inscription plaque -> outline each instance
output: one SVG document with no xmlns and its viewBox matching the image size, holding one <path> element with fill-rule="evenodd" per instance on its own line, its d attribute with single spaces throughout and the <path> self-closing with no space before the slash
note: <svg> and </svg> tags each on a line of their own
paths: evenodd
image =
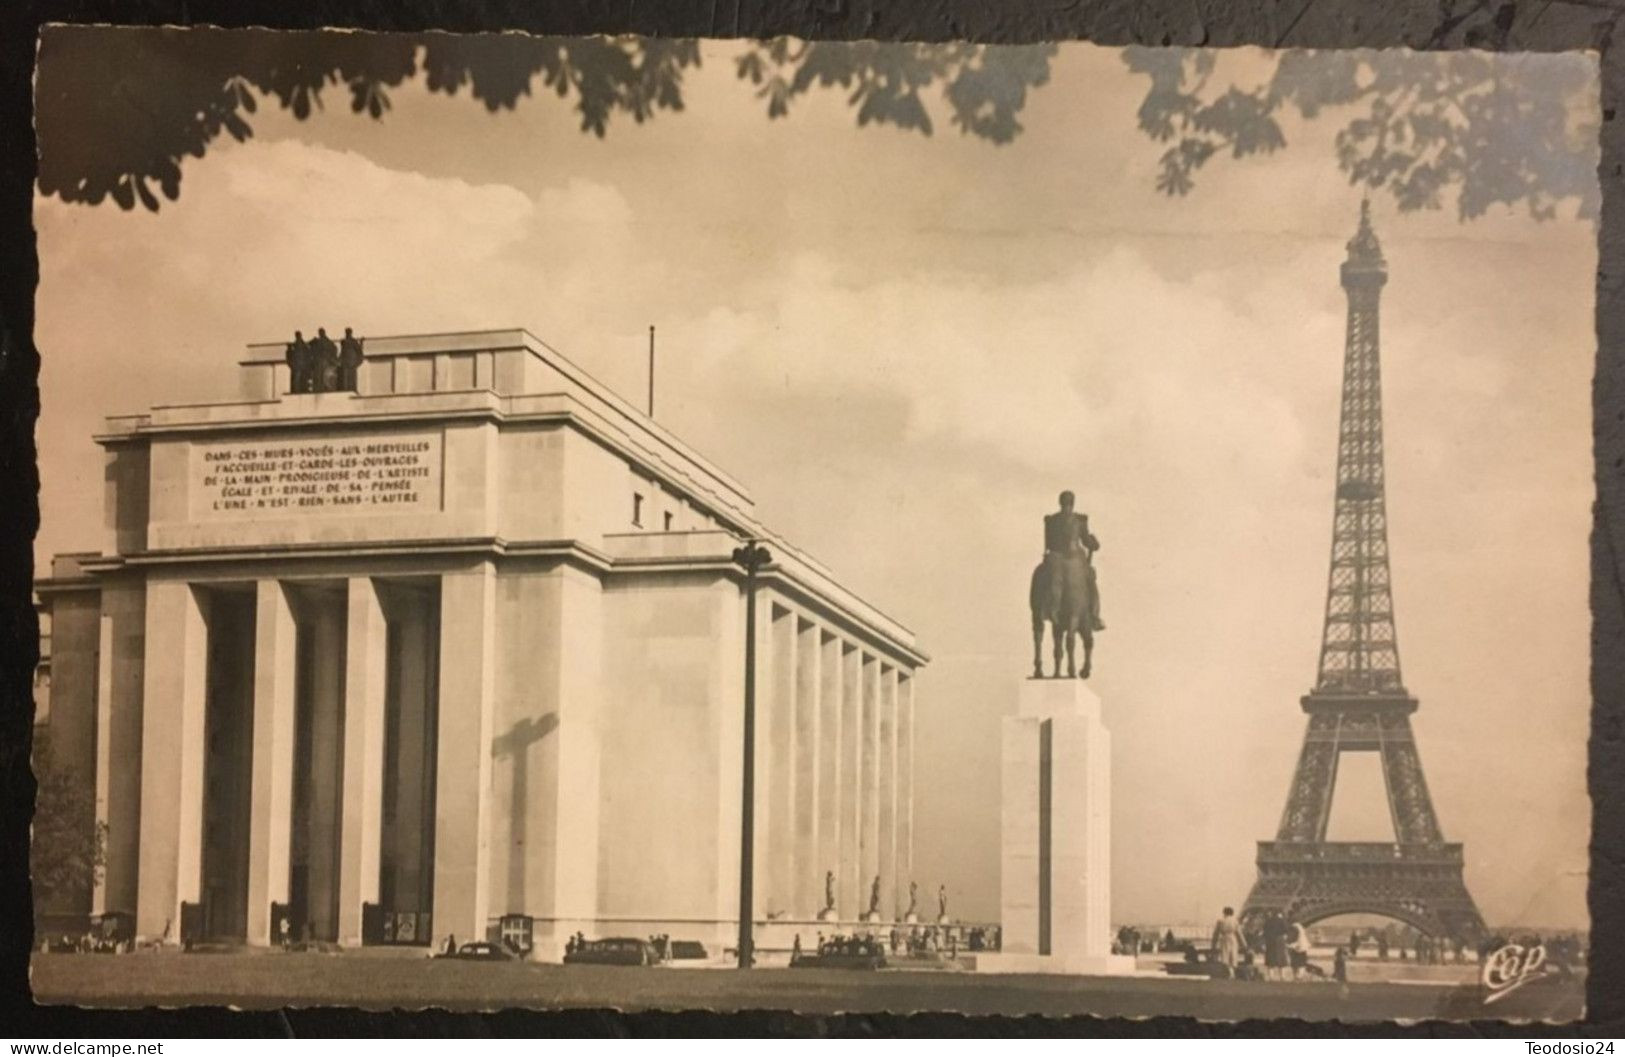
<svg viewBox="0 0 1625 1057">
<path fill-rule="evenodd" d="M 438 511 L 442 503 L 442 435 L 436 431 L 358 436 L 262 439 L 195 444 L 192 457 L 191 507 L 194 518 L 243 518 L 346 514 L 420 513 Z"/>
</svg>

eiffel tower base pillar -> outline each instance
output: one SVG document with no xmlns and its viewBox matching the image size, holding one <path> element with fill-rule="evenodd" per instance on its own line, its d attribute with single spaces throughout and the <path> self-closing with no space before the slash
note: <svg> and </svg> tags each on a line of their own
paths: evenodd
<svg viewBox="0 0 1625 1057">
<path fill-rule="evenodd" d="M 1111 955 L 1110 886 L 1110 735 L 1101 721 L 1100 701 L 1084 682 L 1074 679 L 1029 679 L 1020 683 L 1018 713 L 1003 720 L 1002 740 L 1001 865 L 1001 952 L 992 956 L 977 956 L 977 970 L 999 972 L 1047 972 L 1097 975 L 1132 972 L 1134 957 Z"/>
</svg>

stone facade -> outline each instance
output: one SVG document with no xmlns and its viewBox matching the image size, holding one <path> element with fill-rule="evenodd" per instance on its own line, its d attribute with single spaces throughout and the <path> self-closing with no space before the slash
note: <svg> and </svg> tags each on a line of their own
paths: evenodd
<svg viewBox="0 0 1625 1057">
<path fill-rule="evenodd" d="M 482 937 L 503 913 L 534 917 L 539 951 L 552 954 L 571 932 L 724 940 L 737 910 L 745 596 L 731 553 L 742 537 L 762 538 L 774 558 L 758 579 L 757 918 L 812 921 L 823 906 L 823 873 L 836 870 L 842 917 L 866 910 L 871 879 L 881 874 L 887 918 L 902 914 L 912 865 L 914 678 L 925 660 L 908 630 L 841 586 L 824 567 L 758 523 L 746 489 L 556 352 L 522 330 L 368 340 L 357 393 L 290 394 L 282 346 L 249 346 L 236 402 L 168 407 L 112 419 L 97 440 L 106 450 L 105 534 L 101 553 L 60 556 L 37 590 L 54 621 L 50 723 L 97 781 L 98 818 L 107 825 L 108 863 L 86 911 L 133 911 L 141 937 L 179 939 L 181 903 L 203 903 L 208 934 L 223 941 L 273 942 L 272 903 L 291 903 L 313 939 L 361 943 L 366 903 L 401 917 L 413 940 Z"/>
</svg>

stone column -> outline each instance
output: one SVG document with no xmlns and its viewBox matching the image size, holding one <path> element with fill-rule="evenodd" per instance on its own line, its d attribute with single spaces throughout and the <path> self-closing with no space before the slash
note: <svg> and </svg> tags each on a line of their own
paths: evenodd
<svg viewBox="0 0 1625 1057">
<path fill-rule="evenodd" d="M 207 629 L 201 604 L 190 585 L 182 581 L 152 580 L 146 592 L 146 656 L 143 691 L 139 869 L 137 932 L 143 938 L 179 940 L 181 901 L 198 901 L 201 885 L 201 858 Z"/>
<path fill-rule="evenodd" d="M 897 731 L 896 748 L 897 770 L 896 797 L 896 897 L 900 908 L 907 908 L 909 882 L 914 881 L 913 838 L 914 711 L 914 677 L 900 673 L 897 684 Z"/>
<path fill-rule="evenodd" d="M 797 796 L 796 668 L 797 664 L 796 615 L 790 611 L 773 605 L 770 648 L 772 655 L 768 699 L 758 702 L 758 711 L 770 713 L 769 750 L 771 755 L 769 791 L 770 805 L 763 830 L 759 831 L 756 840 L 768 844 L 768 885 L 757 905 L 766 913 L 793 913 L 797 880 L 795 873 L 795 807 Z"/>
<path fill-rule="evenodd" d="M 494 656 L 495 572 L 490 562 L 482 562 L 472 569 L 441 576 L 440 665 L 434 865 L 433 932 L 436 942 L 451 933 L 460 943 L 485 938 L 488 917 L 490 788 L 494 687 Z"/>
<path fill-rule="evenodd" d="M 256 586 L 253 740 L 247 902 L 247 943 L 266 946 L 274 939 L 271 933 L 271 901 L 287 903 L 289 892 L 293 762 L 295 731 L 296 633 L 294 616 L 284 587 L 275 580 L 260 580 Z"/>
<path fill-rule="evenodd" d="M 113 619 L 104 607 L 99 619 L 98 636 L 96 701 L 95 824 L 109 834 L 113 830 L 109 822 L 113 751 L 111 746 L 113 669 L 112 656 L 114 638 Z M 108 861 L 104 868 L 94 873 L 90 913 L 97 915 L 109 910 L 109 873 L 114 856 L 109 848 L 105 857 Z"/>
<path fill-rule="evenodd" d="M 901 907 L 896 904 L 897 877 L 896 830 L 896 799 L 897 672 L 895 667 L 885 664 L 880 670 L 878 733 L 878 870 L 882 883 L 882 911 L 889 921 L 901 916 Z"/>
<path fill-rule="evenodd" d="M 841 644 L 841 775 L 838 785 L 840 792 L 840 852 L 837 868 L 837 906 L 841 920 L 857 920 L 864 908 L 860 903 L 862 862 L 860 858 L 861 800 L 859 795 L 862 736 L 860 670 L 862 655 L 857 649 Z"/>
<path fill-rule="evenodd" d="M 842 875 L 841 866 L 842 817 L 841 813 L 842 685 L 841 671 L 842 643 L 834 635 L 821 634 L 817 653 L 819 690 L 817 699 L 819 712 L 816 797 L 817 801 L 816 897 L 814 910 L 823 911 L 825 904 L 825 874 L 833 870 L 838 880 Z"/>
<path fill-rule="evenodd" d="M 773 748 L 776 716 L 773 704 L 775 692 L 774 608 L 770 591 L 758 585 L 755 612 L 755 661 L 753 782 L 752 849 L 752 913 L 759 921 L 770 908 L 773 895 L 774 866 L 772 832 L 776 822 L 774 788 L 776 774 Z M 742 746 L 743 734 L 742 686 L 741 695 L 730 701 L 724 696 L 722 708 L 741 725 L 733 744 Z M 738 837 L 742 826 L 737 808 L 732 814 L 732 827 L 721 830 Z M 743 597 L 739 609 L 741 624 L 747 635 L 750 629 L 743 624 L 745 609 Z M 735 916 L 738 910 L 737 890 L 736 895 L 729 916 Z M 733 797 L 737 801 L 742 795 L 742 778 Z M 737 879 L 738 865 L 736 860 L 732 871 Z"/>
<path fill-rule="evenodd" d="M 106 827 L 106 861 L 93 891 L 93 913 L 112 911 L 134 912 L 137 908 L 142 759 L 142 700 L 141 673 L 146 600 L 139 580 L 108 583 L 102 591 L 97 680 L 96 819 Z"/>
<path fill-rule="evenodd" d="M 342 789 L 345 782 L 343 732 L 345 713 L 347 595 L 324 589 L 314 597 L 310 621 L 302 633 L 310 636 L 310 734 L 308 900 L 310 937 L 332 942 L 338 939 L 338 922 Z"/>
<path fill-rule="evenodd" d="M 386 623 L 376 588 L 371 578 L 358 577 L 348 580 L 345 659 L 344 772 L 340 845 L 338 933 L 339 943 L 352 946 L 361 944 L 362 903 L 378 901 L 379 893 L 386 670 Z"/>
<path fill-rule="evenodd" d="M 820 752 L 821 630 L 815 623 L 800 621 L 797 627 L 795 685 L 795 770 L 793 915 L 801 919 L 811 919 L 821 908 L 823 868 L 819 864 L 819 772 Z"/>
<path fill-rule="evenodd" d="M 869 909 L 872 884 L 880 869 L 879 836 L 879 661 L 872 656 L 864 655 L 861 676 L 860 788 L 859 792 L 860 832 L 860 912 L 867 913 Z"/>
<path fill-rule="evenodd" d="M 594 574 L 565 566 L 559 570 L 559 598 L 556 622 L 560 655 L 557 690 L 551 695 L 560 718 L 555 736 L 558 779 L 551 799 L 558 806 L 551 851 L 555 916 L 566 921 L 575 919 L 578 928 L 589 929 L 599 913 L 599 890 L 602 732 L 605 710 L 613 704 L 606 699 L 602 584 Z"/>
</svg>

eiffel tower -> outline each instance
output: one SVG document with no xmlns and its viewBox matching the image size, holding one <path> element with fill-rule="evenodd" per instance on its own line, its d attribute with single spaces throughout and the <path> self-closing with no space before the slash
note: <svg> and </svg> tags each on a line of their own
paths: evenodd
<svg viewBox="0 0 1625 1057">
<path fill-rule="evenodd" d="M 1258 842 L 1257 879 L 1242 910 L 1243 925 L 1251 933 L 1269 910 L 1304 924 L 1341 914 L 1368 913 L 1400 920 L 1430 935 L 1475 938 L 1484 924 L 1463 880 L 1463 845 L 1444 841 L 1427 788 L 1409 718 L 1419 705 L 1402 683 L 1392 603 L 1386 526 L 1378 321 L 1380 292 L 1387 279 L 1386 263 L 1370 222 L 1369 203 L 1363 203 L 1359 227 L 1340 272 L 1349 303 L 1329 580 L 1317 684 L 1300 702 L 1309 722 L 1275 841 Z M 1327 831 L 1340 758 L 1346 752 L 1377 752 L 1380 757 L 1395 842 L 1328 842 Z"/>
</svg>

